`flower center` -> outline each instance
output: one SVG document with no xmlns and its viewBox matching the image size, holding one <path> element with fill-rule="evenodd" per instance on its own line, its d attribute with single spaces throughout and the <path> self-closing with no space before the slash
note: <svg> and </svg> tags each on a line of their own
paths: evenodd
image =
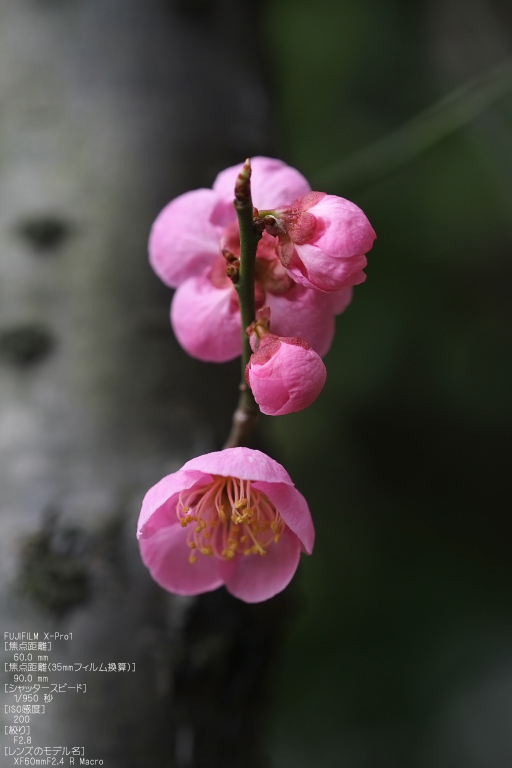
<svg viewBox="0 0 512 768">
<path fill-rule="evenodd" d="M 187 544 L 192 550 L 188 561 L 195 563 L 197 552 L 209 556 L 213 555 L 222 560 L 231 560 L 237 555 L 266 555 L 268 546 L 279 541 L 285 527 L 283 519 L 266 495 L 254 488 L 251 481 L 216 476 L 212 482 L 203 488 L 181 491 L 176 510 L 178 519 L 183 527 L 188 527 Z"/>
</svg>

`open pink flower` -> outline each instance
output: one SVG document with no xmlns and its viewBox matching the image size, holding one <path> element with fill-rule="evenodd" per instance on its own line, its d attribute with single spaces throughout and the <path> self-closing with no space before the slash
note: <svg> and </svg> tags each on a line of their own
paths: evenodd
<svg viewBox="0 0 512 768">
<path fill-rule="evenodd" d="M 201 189 L 186 193 L 171 201 L 158 216 L 152 228 L 149 243 L 150 262 L 158 275 L 167 285 L 177 288 L 171 307 L 171 321 L 179 342 L 189 354 L 204 361 L 223 362 L 241 355 L 241 322 L 237 293 L 227 274 L 223 251 L 229 251 L 237 257 L 240 253 L 239 230 L 233 203 L 235 181 L 242 168 L 241 164 L 227 169 L 218 175 L 212 189 Z M 274 332 L 284 336 L 297 335 L 303 337 L 322 356 L 326 354 L 332 342 L 335 327 L 334 316 L 344 309 L 350 301 L 352 289 L 346 288 L 328 298 L 323 294 L 300 285 L 282 265 L 278 255 L 279 242 L 265 232 L 258 246 L 256 266 L 256 301 L 258 308 L 265 304 L 271 307 Z M 254 205 L 259 208 L 280 208 L 307 194 L 310 189 L 308 182 L 299 172 L 279 160 L 256 156 L 252 161 L 251 185 Z"/>
<path fill-rule="evenodd" d="M 266 331 L 257 343 L 257 348 L 251 357 L 246 369 L 246 377 L 255 399 L 263 413 L 267 415 L 279 416 L 302 410 L 312 404 L 323 388 L 326 378 L 326 368 L 320 357 L 303 339 L 295 337 L 279 337 Z"/>
<path fill-rule="evenodd" d="M 246 448 L 232 448 L 197 457 L 188 462 L 178 471 L 164 478 L 148 491 L 142 505 L 138 526 L 138 535 L 142 558 L 155 580 L 168 591 L 184 595 L 193 595 L 211 591 L 223 585 L 235 596 L 249 603 L 266 600 L 284 589 L 291 580 L 297 568 L 301 551 L 312 553 L 314 541 L 314 528 L 306 501 L 294 485 L 285 469 L 278 463 L 259 451 Z"/>
<path fill-rule="evenodd" d="M 293 205 L 270 211 L 268 231 L 279 236 L 280 243 L 280 258 L 289 275 L 300 285 L 325 291 L 339 291 L 345 287 L 359 284 L 367 278 L 363 271 L 367 263 L 366 254 L 372 247 L 376 235 L 364 212 L 355 204 L 343 198 L 319 192 L 310 192 L 296 200 Z"/>
</svg>

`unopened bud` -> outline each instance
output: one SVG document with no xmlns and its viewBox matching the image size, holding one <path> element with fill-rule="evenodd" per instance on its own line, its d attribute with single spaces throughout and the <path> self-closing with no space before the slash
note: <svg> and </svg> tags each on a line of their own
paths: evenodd
<svg viewBox="0 0 512 768">
<path fill-rule="evenodd" d="M 240 267 L 240 262 L 237 258 L 234 262 L 227 264 L 226 269 L 226 274 L 231 280 L 234 284 L 238 283 L 239 279 Z"/>
<path fill-rule="evenodd" d="M 250 158 L 247 158 L 240 173 L 237 178 L 235 186 L 235 207 L 240 207 L 251 201 L 251 188 L 250 184 L 251 170 L 251 163 Z"/>
<path fill-rule="evenodd" d="M 283 415 L 302 410 L 307 407 L 316 399 L 323 387 L 326 379 L 326 368 L 320 357 L 303 339 L 295 337 L 279 337 L 265 331 L 260 338 L 256 350 L 251 357 L 246 369 L 246 377 L 255 399 L 263 413 L 267 415 Z"/>
</svg>

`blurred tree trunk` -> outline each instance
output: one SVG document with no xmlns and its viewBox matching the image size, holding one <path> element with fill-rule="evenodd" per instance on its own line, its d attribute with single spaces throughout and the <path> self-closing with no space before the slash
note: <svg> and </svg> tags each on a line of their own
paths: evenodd
<svg viewBox="0 0 512 768">
<path fill-rule="evenodd" d="M 73 633 L 71 641 L 54 641 L 49 661 L 65 664 L 136 663 L 136 673 L 48 672 L 49 683 L 87 684 L 87 693 L 55 692 L 43 715 L 30 715 L 33 746 L 84 746 L 86 759 L 102 759 L 108 767 L 260 765 L 263 722 L 258 704 L 271 654 L 280 603 L 246 607 L 221 591 L 197 600 L 173 598 L 154 585 L 140 562 L 135 537 L 136 518 L 145 489 L 192 456 L 221 447 L 236 398 L 236 369 L 198 364 L 179 350 L 168 325 L 169 295 L 147 267 L 146 240 L 153 217 L 170 198 L 190 188 L 211 184 L 216 171 L 255 152 L 269 151 L 266 100 L 259 73 L 257 33 L 250 20 L 251 4 L 157 0 L 21 0 L 0 5 L 0 494 L 2 521 L 0 548 L 2 632 Z M 2 692 L 2 704 L 14 704 L 12 693 Z M 13 723 L 12 715 L 2 714 L 2 726 Z"/>
</svg>

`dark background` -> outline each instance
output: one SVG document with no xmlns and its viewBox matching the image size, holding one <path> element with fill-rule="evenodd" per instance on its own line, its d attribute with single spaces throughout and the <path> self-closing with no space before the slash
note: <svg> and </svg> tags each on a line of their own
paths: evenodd
<svg viewBox="0 0 512 768">
<path fill-rule="evenodd" d="M 512 596 L 509 446 L 511 414 L 510 324 L 512 132 L 511 10 L 493 2 L 338 1 L 272 0 L 265 24 L 282 154 L 320 189 L 351 198 L 365 210 L 379 236 L 370 255 L 366 283 L 356 288 L 352 306 L 338 320 L 336 342 L 327 357 L 328 381 L 318 401 L 304 413 L 264 422 L 296 484 L 308 498 L 317 527 L 316 551 L 301 567 L 302 602 L 277 667 L 278 697 L 274 723 L 276 765 L 363 768 L 505 768 L 512 765 Z"/>
</svg>

